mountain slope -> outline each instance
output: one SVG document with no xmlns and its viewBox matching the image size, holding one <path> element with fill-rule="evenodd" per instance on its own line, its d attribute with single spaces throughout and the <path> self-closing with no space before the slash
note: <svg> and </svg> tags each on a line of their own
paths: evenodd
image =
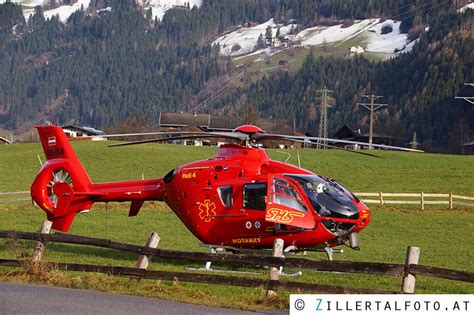
<svg viewBox="0 0 474 315">
<path fill-rule="evenodd" d="M 26 22 L 20 7 L 9 2 L 0 6 L 0 127 L 21 131 L 46 120 L 59 124 L 74 123 L 102 128 L 120 123 L 130 116 L 146 117 L 150 125 L 155 125 L 161 110 L 180 110 L 197 93 L 218 84 L 220 76 L 230 73 L 236 63 L 246 63 L 246 57 L 235 61 L 226 56 L 222 56 L 210 44 L 223 34 L 233 31 L 237 25 L 261 24 L 273 18 L 275 23 L 284 23 L 294 19 L 300 30 L 314 28 L 307 38 L 319 42 L 317 27 L 322 32 L 343 22 L 349 29 L 353 20 L 375 19 L 396 20 L 397 35 L 417 32 L 430 24 L 430 31 L 422 36 L 411 52 L 386 63 L 373 62 L 359 57 L 346 59 L 347 49 L 359 40 L 359 35 L 335 44 L 343 53 L 332 54 L 331 47 L 317 46 L 305 62 L 305 55 L 312 51 L 305 48 L 286 52 L 288 65 L 277 54 L 270 60 L 240 70 L 238 78 L 232 78 L 234 86 L 226 93 L 237 92 L 223 101 L 207 103 L 205 110 L 229 114 L 237 111 L 236 105 L 246 94 L 248 102 L 258 108 L 261 115 L 269 117 L 296 117 L 300 131 L 314 130 L 318 123 L 317 116 L 308 115 L 317 103 L 315 91 L 325 85 L 333 89 L 336 106 L 330 113 L 332 131 L 344 123 L 365 123 L 367 113 L 353 107 L 363 93 L 383 94 L 391 105 L 389 110 L 378 113 L 377 126 L 396 132 L 402 142 L 409 140 L 415 130 L 424 141 L 431 141 L 434 146 L 444 147 L 450 138 L 457 138 L 451 123 L 464 118 L 463 133 L 473 129 L 471 115 L 462 102 L 447 102 L 451 108 L 447 112 L 441 105 L 458 93 L 471 93 L 467 90 L 460 91 L 463 81 L 472 81 L 472 30 L 469 12 L 444 19 L 446 14 L 458 8 L 452 0 L 300 0 L 203 0 L 200 8 L 181 6 L 167 10 L 160 22 L 132 0 L 91 0 L 93 10 L 74 12 L 65 24 L 54 16 L 49 20 L 39 11 Z M 296 73 L 278 73 L 289 68 L 298 69 L 304 63 L 304 67 Z M 456 4 L 464 5 L 466 0 L 458 0 Z M 257 82 L 251 86 L 246 86 L 247 82 Z"/>
<path fill-rule="evenodd" d="M 360 57 L 349 59 L 332 58 L 316 59 L 309 54 L 300 70 L 293 75 L 285 72 L 269 76 L 240 91 L 214 107 L 219 112 L 233 113 L 243 96 L 264 115 L 270 117 L 295 117 L 297 125 L 301 130 L 317 133 L 318 119 L 314 109 L 319 103 L 317 90 L 325 86 L 334 91 L 335 107 L 329 109 L 330 130 L 334 131 L 344 124 L 355 125 L 367 125 L 369 112 L 354 105 L 362 100 L 362 95 L 372 93 L 385 96 L 381 101 L 390 105 L 376 114 L 376 130 L 398 138 L 399 145 L 409 142 L 416 131 L 418 139 L 423 141 L 426 149 L 449 150 L 460 153 L 460 141 L 474 139 L 474 107 L 466 102 L 454 99 L 455 95 L 468 95 L 474 91 L 462 86 L 464 82 L 471 82 L 474 78 L 474 39 L 472 30 L 473 14 L 472 10 L 461 16 L 455 13 L 442 16 L 420 40 L 419 44 L 414 46 L 413 51 L 388 62 L 376 63 Z"/>
</svg>

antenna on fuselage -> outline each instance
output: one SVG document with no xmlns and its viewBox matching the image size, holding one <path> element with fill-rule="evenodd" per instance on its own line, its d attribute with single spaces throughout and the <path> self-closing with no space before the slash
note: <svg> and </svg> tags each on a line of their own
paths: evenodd
<svg viewBox="0 0 474 315">
<path fill-rule="evenodd" d="M 276 152 L 283 154 L 286 154 L 287 156 L 286 161 L 285 159 L 284 163 L 287 163 L 290 158 L 291 158 L 291 154 L 288 152 L 281 151 L 277 150 Z"/>
</svg>

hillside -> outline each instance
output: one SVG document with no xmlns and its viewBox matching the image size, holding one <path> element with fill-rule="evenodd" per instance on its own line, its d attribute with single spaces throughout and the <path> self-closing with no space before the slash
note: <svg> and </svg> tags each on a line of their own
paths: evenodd
<svg viewBox="0 0 474 315">
<path fill-rule="evenodd" d="M 68 18 L 76 11 L 82 8 L 92 14 L 97 14 L 104 13 L 111 10 L 111 6 L 105 6 L 108 1 L 80 0 L 12 0 L 13 3 L 21 4 L 24 17 L 27 19 L 34 15 L 36 6 L 42 6 L 43 8 L 45 18 L 50 19 L 57 14 L 62 22 L 67 22 Z M 202 3 L 202 0 L 145 0 L 136 2 L 146 11 L 151 10 L 151 14 L 153 19 L 161 20 L 166 12 L 167 11 L 177 6 L 185 6 L 189 5 L 191 7 L 195 6 L 199 7 Z M 11 0 L 0 0 L 0 4 L 7 2 Z M 99 6 L 100 8 L 94 11 L 95 6 Z"/>
<path fill-rule="evenodd" d="M 374 62 L 359 56 L 352 58 L 317 58 L 321 56 L 316 49 L 306 56 L 300 69 L 291 74 L 282 67 L 278 73 L 268 74 L 214 106 L 225 115 L 239 110 L 241 99 L 248 99 L 263 115 L 277 117 L 295 117 L 297 126 L 304 130 L 317 135 L 319 123 L 317 114 L 312 111 L 319 103 L 317 90 L 324 86 L 333 91 L 334 105 L 329 111 L 330 130 L 336 130 L 344 124 L 363 126 L 368 124 L 368 111 L 355 105 L 363 100 L 362 95 L 372 93 L 384 96 L 381 102 L 390 105 L 376 113 L 375 130 L 399 139 L 398 143 L 402 145 L 410 141 L 416 132 L 419 141 L 424 143 L 424 149 L 442 151 L 461 152 L 461 143 L 474 138 L 474 109 L 468 102 L 453 99 L 455 95 L 472 95 L 473 89 L 463 85 L 474 78 L 472 49 L 474 45 L 472 27 L 472 10 L 463 16 L 453 13 L 440 18 L 409 52 L 385 62 Z"/>
<path fill-rule="evenodd" d="M 221 77 L 240 64 L 248 65 L 224 91 L 198 110 L 235 116 L 241 109 L 238 101 L 246 98 L 262 117 L 295 117 L 300 132 L 314 132 L 319 117 L 306 115 L 317 102 L 315 91 L 325 85 L 334 91 L 335 107 L 330 110 L 330 130 L 334 131 L 344 124 L 365 124 L 368 114 L 353 107 L 362 94 L 373 93 L 382 95 L 391 106 L 377 115 L 376 126 L 396 135 L 400 144 L 409 143 L 415 131 L 427 148 L 458 151 L 460 139 L 473 140 L 473 111 L 469 104 L 453 100 L 454 96 L 473 93 L 462 84 L 474 80 L 472 64 L 472 10 L 461 13 L 455 12 L 469 1 L 424 0 L 336 1 L 243 0 L 161 1 L 109 0 L 91 0 L 88 6 L 67 16 L 51 14 L 52 10 L 66 11 L 66 6 L 41 10 L 25 20 L 25 9 L 8 2 L 0 5 L 0 128 L 24 132 L 34 124 L 51 121 L 57 124 L 75 123 L 101 128 L 117 125 L 129 116 L 146 117 L 151 128 L 155 125 L 161 110 L 173 111 L 186 110 L 185 104 L 197 93 L 219 84 Z M 263 44 L 258 37 L 272 23 L 271 37 L 292 33 L 301 38 L 301 47 L 273 51 L 265 47 L 251 47 Z M 360 56 L 348 57 L 351 46 L 366 51 Z M 254 28 L 254 35 L 246 40 L 241 35 Z M 390 25 L 391 32 L 381 30 Z M 224 42 L 233 36 L 235 42 Z M 84 4 L 81 0 L 72 5 Z"/>
</svg>

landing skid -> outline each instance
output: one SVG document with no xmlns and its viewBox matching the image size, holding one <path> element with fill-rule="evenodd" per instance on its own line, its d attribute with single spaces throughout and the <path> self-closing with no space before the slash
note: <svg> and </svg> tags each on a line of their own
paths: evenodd
<svg viewBox="0 0 474 315">
<path fill-rule="evenodd" d="M 343 253 L 343 249 L 335 249 L 331 247 L 326 247 L 325 246 L 324 251 L 326 254 L 329 261 L 333 261 L 333 254 L 336 253 Z"/>
<path fill-rule="evenodd" d="M 228 250 L 235 252 L 246 252 L 257 253 L 262 254 L 262 250 L 243 249 L 230 246 L 219 246 L 204 244 L 199 244 L 205 247 L 209 247 L 211 254 L 215 254 L 222 253 Z M 241 274 L 261 274 L 261 272 L 242 271 L 234 270 L 229 270 L 215 269 L 211 268 L 212 262 L 208 260 L 205 264 L 204 268 L 186 267 L 186 270 L 195 271 L 218 272 L 232 273 Z M 279 274 L 283 276 L 290 277 L 294 277 L 302 275 L 302 271 L 298 271 L 293 273 L 283 273 L 283 266 L 280 266 L 279 270 Z M 286 251 L 288 252 L 294 249 L 288 247 Z M 254 268 L 257 268 L 261 265 L 255 265 Z"/>
<path fill-rule="evenodd" d="M 252 274 L 257 275 L 262 273 L 256 272 L 245 271 L 231 270 L 215 269 L 211 268 L 206 262 L 206 266 L 203 268 L 190 267 L 186 267 L 186 270 L 192 271 L 196 271 L 215 272 L 229 273 L 242 274 Z"/>
<path fill-rule="evenodd" d="M 287 247 L 284 251 L 286 253 L 296 254 L 297 253 L 303 253 L 303 255 L 306 255 L 308 250 L 309 251 L 318 252 L 322 252 L 326 253 L 328 261 L 333 261 L 333 254 L 336 253 L 343 253 L 343 249 L 338 249 L 331 247 L 327 246 L 323 248 L 309 249 L 299 249 L 292 245 Z"/>
<path fill-rule="evenodd" d="M 266 250 L 258 249 L 244 249 L 231 246 L 221 245 L 200 244 L 199 246 L 208 247 L 212 255 L 213 254 L 223 253 L 229 251 L 236 253 L 251 253 L 255 254 L 264 255 Z M 187 266 L 186 270 L 196 271 L 215 272 L 220 272 L 242 274 L 262 274 L 258 272 L 215 269 L 211 268 L 212 262 L 208 260 L 205 264 L 204 268 L 188 267 Z M 321 252 L 325 252 L 327 256 L 328 261 L 333 261 L 333 253 L 343 253 L 343 249 L 338 249 L 327 246 L 326 247 L 309 250 L 310 251 Z M 290 245 L 285 248 L 283 252 L 293 254 L 299 253 L 303 253 L 303 255 L 306 255 L 308 249 L 300 249 L 293 245 Z M 280 266 L 278 273 L 282 276 L 290 277 L 294 277 L 302 275 L 304 273 L 302 271 L 298 271 L 293 273 L 287 273 L 283 272 L 283 266 Z M 259 264 L 251 267 L 259 268 Z"/>
<path fill-rule="evenodd" d="M 211 253 L 215 253 L 224 252 L 229 251 L 233 253 L 252 253 L 262 255 L 263 255 L 270 250 L 262 249 L 256 249 L 240 248 L 231 246 L 223 245 L 216 245 L 206 244 L 200 243 L 199 245 L 202 247 L 207 247 L 211 249 Z M 212 250 L 215 250 L 215 252 L 212 252 Z"/>
</svg>

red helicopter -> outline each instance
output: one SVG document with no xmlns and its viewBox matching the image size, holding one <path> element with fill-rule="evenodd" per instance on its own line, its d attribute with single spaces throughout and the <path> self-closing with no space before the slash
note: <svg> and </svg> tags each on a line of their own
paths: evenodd
<svg viewBox="0 0 474 315">
<path fill-rule="evenodd" d="M 292 136 L 266 133 L 256 126 L 243 125 L 230 132 L 158 132 L 159 138 L 118 144 L 112 146 L 200 138 L 223 138 L 235 143 L 221 145 L 213 159 L 193 162 L 173 169 L 162 178 L 118 182 L 92 183 L 62 129 L 57 126 L 43 126 L 37 127 L 46 158 L 45 162 L 31 187 L 31 197 L 38 206 L 46 212 L 48 220 L 53 221 L 52 228 L 67 232 L 77 213 L 89 211 L 95 202 L 131 201 L 129 216 L 136 216 L 145 201 L 164 201 L 199 240 L 213 247 L 227 248 L 232 250 L 272 248 L 275 238 L 283 239 L 288 250 L 330 250 L 335 246 L 345 244 L 356 250 L 359 246 L 359 233 L 370 223 L 370 212 L 366 205 L 352 193 L 332 179 L 286 163 L 271 160 L 264 149 L 260 148 L 258 143 L 265 140 L 280 140 L 302 142 L 318 140 L 331 147 L 328 143 L 339 143 L 369 145 L 365 143 L 324 138 Z M 374 147 L 412 151 L 419 151 L 405 148 L 373 144 Z"/>
</svg>

